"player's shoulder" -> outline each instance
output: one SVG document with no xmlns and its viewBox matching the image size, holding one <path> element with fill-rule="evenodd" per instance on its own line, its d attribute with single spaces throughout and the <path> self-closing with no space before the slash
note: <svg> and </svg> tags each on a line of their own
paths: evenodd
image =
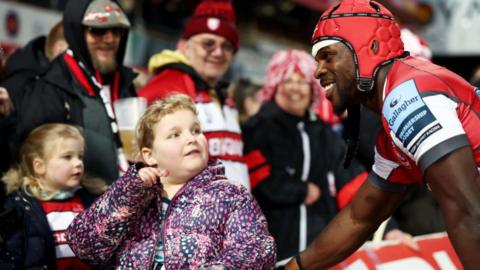
<svg viewBox="0 0 480 270">
<path fill-rule="evenodd" d="M 416 111 L 424 105 L 420 93 L 421 90 L 418 88 L 414 79 L 409 79 L 393 87 L 386 93 L 382 107 L 382 114 L 385 118 L 389 127 L 394 127 L 400 122 L 402 122 L 403 115 L 409 115 Z"/>
</svg>

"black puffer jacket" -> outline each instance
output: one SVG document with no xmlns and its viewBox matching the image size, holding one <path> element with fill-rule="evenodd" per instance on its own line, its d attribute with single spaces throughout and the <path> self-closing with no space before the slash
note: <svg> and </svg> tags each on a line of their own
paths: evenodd
<svg viewBox="0 0 480 270">
<path fill-rule="evenodd" d="M 245 152 L 251 181 L 261 181 L 253 188 L 252 192 L 263 210 L 269 224 L 269 230 L 276 240 L 279 260 L 285 259 L 298 253 L 301 239 L 300 228 L 302 222 L 306 222 L 307 230 L 303 237 L 308 245 L 314 238 L 328 223 L 337 213 L 337 205 L 336 194 L 351 180 L 364 172 L 364 168 L 354 161 L 347 170 L 343 168 L 343 161 L 346 149 L 344 142 L 329 127 L 319 120 L 308 115 L 302 118 L 288 114 L 280 109 L 273 101 L 263 105 L 259 113 L 252 118 L 244 125 L 243 130 L 245 145 Z M 304 160 L 306 155 L 310 156 L 310 164 L 307 180 L 317 185 L 321 190 L 321 196 L 319 200 L 306 208 L 306 215 L 302 215 L 300 208 L 307 194 L 307 183 L 301 180 L 304 172 Z M 305 137 L 302 141 L 302 134 L 308 136 L 309 146 L 306 150 L 308 154 L 304 153 Z"/>
<path fill-rule="evenodd" d="M 50 228 L 44 212 L 38 201 L 21 190 L 11 194 L 6 201 L 5 208 L 12 209 L 18 225 L 16 228 L 11 228 L 9 233 L 6 237 L 4 247 L 0 252 L 0 269 L 4 270 L 15 269 L 23 269 L 27 270 L 42 269 L 56 269 L 55 245 L 52 232 Z M 89 193 L 85 189 L 81 189 L 76 192 L 80 197 L 85 208 L 86 209 L 93 203 L 95 196 Z"/>
</svg>

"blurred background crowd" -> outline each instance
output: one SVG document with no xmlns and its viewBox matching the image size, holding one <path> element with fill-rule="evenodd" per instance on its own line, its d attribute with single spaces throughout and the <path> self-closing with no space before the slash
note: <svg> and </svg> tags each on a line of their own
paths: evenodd
<svg viewBox="0 0 480 270">
<path fill-rule="evenodd" d="M 327 7 L 336 2 L 336 0 L 315 1 L 311 0 L 261 0 L 256 2 L 244 1 L 233 1 L 241 38 L 241 48 L 230 71 L 226 75 L 229 79 L 248 78 L 257 83 L 261 83 L 269 59 L 274 51 L 291 47 L 295 48 L 308 49 L 311 32 L 320 14 Z M 427 42 L 432 51 L 431 56 L 434 62 L 443 65 L 469 79 L 473 76 L 480 59 L 480 49 L 477 44 L 480 38 L 474 34 L 480 24 L 480 3 L 475 0 L 380 0 L 392 11 L 405 27 L 418 34 Z M 179 1 L 175 0 L 122 0 L 118 2 L 127 13 L 132 25 L 125 64 L 145 68 L 150 56 L 166 48 L 174 48 L 178 39 L 181 35 L 185 21 L 192 15 L 198 0 Z M 7 54 L 12 51 L 12 47 L 25 45 L 28 40 L 39 34 L 46 34 L 55 21 L 61 18 L 61 13 L 67 0 L 9 1 L 3 0 L 0 14 L 4 25 L 0 31 L 0 41 Z M 33 12 L 45 12 L 45 18 L 24 16 L 15 11 L 19 7 L 33 8 Z"/>
</svg>

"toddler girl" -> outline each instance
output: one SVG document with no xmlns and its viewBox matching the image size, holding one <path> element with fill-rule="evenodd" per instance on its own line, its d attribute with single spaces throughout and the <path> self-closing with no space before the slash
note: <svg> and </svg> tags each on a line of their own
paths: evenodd
<svg viewBox="0 0 480 270">
<path fill-rule="evenodd" d="M 76 215 L 82 211 L 94 201 L 94 195 L 89 192 L 99 193 L 105 189 L 105 185 L 97 180 L 89 182 L 83 177 L 84 167 L 83 163 L 84 139 L 80 130 L 73 126 L 62 124 L 45 124 L 33 130 L 20 148 L 19 157 L 19 162 L 11 168 L 3 178 L 9 195 L 6 202 L 5 207 L 13 210 L 21 225 L 6 236 L 4 248 L 0 257 L 0 269 L 88 269 L 72 252 L 65 239 L 65 230 Z M 82 184 L 88 185 L 90 192 L 81 188 Z"/>
</svg>

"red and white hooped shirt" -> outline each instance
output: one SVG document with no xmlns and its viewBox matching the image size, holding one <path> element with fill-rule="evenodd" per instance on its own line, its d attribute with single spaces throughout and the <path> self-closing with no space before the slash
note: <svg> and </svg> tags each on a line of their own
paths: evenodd
<svg viewBox="0 0 480 270">
<path fill-rule="evenodd" d="M 44 201 L 38 200 L 44 211 L 51 230 L 52 230 L 55 246 L 57 269 L 91 269 L 83 263 L 77 258 L 66 241 L 66 230 L 75 217 L 84 210 L 84 207 L 79 196 L 75 194 L 71 199 L 59 201 Z"/>
</svg>

